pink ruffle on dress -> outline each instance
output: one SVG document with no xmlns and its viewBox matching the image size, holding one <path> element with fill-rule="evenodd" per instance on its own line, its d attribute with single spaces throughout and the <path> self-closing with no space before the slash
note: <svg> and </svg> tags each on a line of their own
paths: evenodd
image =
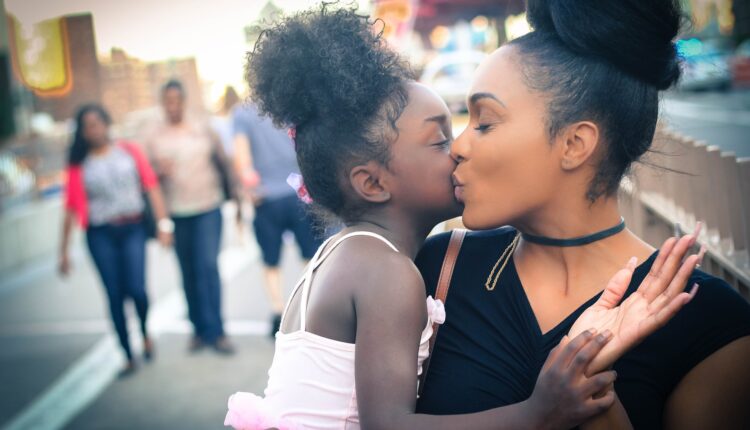
<svg viewBox="0 0 750 430">
<path fill-rule="evenodd" d="M 238 430 L 258 430 L 275 428 L 279 430 L 301 430 L 303 427 L 295 425 L 287 420 L 280 419 L 270 408 L 263 398 L 251 393 L 239 392 L 229 397 L 228 410 L 224 423 L 225 426 L 230 426 Z"/>
</svg>

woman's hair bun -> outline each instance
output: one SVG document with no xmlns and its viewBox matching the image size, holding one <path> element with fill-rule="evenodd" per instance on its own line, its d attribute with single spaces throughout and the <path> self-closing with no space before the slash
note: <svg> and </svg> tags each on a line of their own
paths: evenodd
<svg viewBox="0 0 750 430">
<path fill-rule="evenodd" d="M 322 5 L 286 18 L 263 32 L 247 57 L 246 78 L 249 84 L 251 99 L 256 102 L 261 112 L 269 114 L 278 125 L 301 125 L 313 120 L 329 124 L 360 124 L 381 106 L 383 99 L 402 83 L 409 70 L 398 55 L 389 49 L 366 16 L 358 15 L 355 10 L 335 3 L 323 3 Z"/>
<path fill-rule="evenodd" d="M 680 66 L 673 40 L 677 35 L 683 22 L 683 17 L 678 0 L 527 0 L 527 18 L 535 31 L 554 33 L 571 50 L 581 55 L 593 56 L 604 59 L 627 73 L 660 89 L 667 89 L 680 78 Z"/>
</svg>

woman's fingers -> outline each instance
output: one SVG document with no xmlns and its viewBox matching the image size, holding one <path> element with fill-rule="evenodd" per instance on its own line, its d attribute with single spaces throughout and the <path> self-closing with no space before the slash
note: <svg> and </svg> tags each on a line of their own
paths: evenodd
<svg viewBox="0 0 750 430">
<path fill-rule="evenodd" d="M 664 242 L 657 255 L 647 275 L 642 282 L 640 288 L 644 294 L 649 288 L 651 283 L 655 280 L 657 276 L 664 264 L 668 255 L 671 253 L 672 249 L 677 242 L 678 238 L 674 237 L 670 237 Z"/>
<path fill-rule="evenodd" d="M 634 271 L 637 266 L 637 257 L 632 257 L 624 268 L 619 271 L 611 278 L 599 299 L 593 306 L 607 309 L 611 309 L 619 304 L 629 285 Z"/>
<path fill-rule="evenodd" d="M 678 270 L 686 253 L 695 242 L 695 237 L 691 235 L 680 238 L 674 246 L 669 254 L 666 258 L 661 268 L 655 274 L 650 283 L 642 290 L 643 284 L 639 287 L 639 291 L 646 299 L 650 303 L 660 295 L 667 287 L 671 282 Z"/>
<path fill-rule="evenodd" d="M 659 328 L 664 326 L 668 321 L 676 315 L 678 311 L 693 299 L 697 293 L 699 288 L 698 284 L 694 284 L 690 292 L 684 292 L 671 299 L 669 302 L 654 314 L 644 321 L 644 337 L 648 335 Z"/>
<path fill-rule="evenodd" d="M 671 281 L 667 289 L 665 290 L 649 304 L 649 313 L 654 314 L 658 312 L 663 308 L 669 304 L 672 299 L 679 294 L 684 291 L 689 279 L 693 272 L 701 257 L 700 254 L 689 256 L 683 263 L 678 272 Z"/>
<path fill-rule="evenodd" d="M 688 283 L 690 277 L 702 259 L 706 248 L 701 247 L 701 252 L 697 255 L 692 255 L 685 259 L 678 272 L 672 280 L 665 293 L 670 298 L 675 296 L 684 291 Z"/>
</svg>

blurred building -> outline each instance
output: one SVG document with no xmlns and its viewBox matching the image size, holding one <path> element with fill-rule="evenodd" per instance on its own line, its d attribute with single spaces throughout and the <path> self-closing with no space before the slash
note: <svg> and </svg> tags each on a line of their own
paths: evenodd
<svg viewBox="0 0 750 430">
<path fill-rule="evenodd" d="M 149 78 L 151 85 L 152 93 L 156 98 L 156 102 L 158 103 L 162 86 L 171 79 L 178 79 L 183 85 L 187 95 L 187 109 L 194 112 L 205 112 L 205 107 L 203 101 L 202 89 L 198 75 L 196 62 L 194 58 L 186 58 L 184 59 L 172 59 L 164 61 L 151 63 L 148 66 Z"/>
<path fill-rule="evenodd" d="M 171 79 L 177 79 L 182 82 L 188 95 L 188 108 L 193 111 L 203 111 L 203 102 L 197 70 L 196 62 L 193 58 L 169 60 L 149 63 L 127 55 L 122 49 L 112 48 L 109 58 L 101 58 L 103 89 L 102 103 L 107 107 L 116 123 L 122 122 L 129 113 L 143 110 L 157 106 L 160 100 L 160 93 L 162 85 Z"/>
<path fill-rule="evenodd" d="M 92 14 L 81 14 L 59 18 L 62 28 L 62 42 L 67 54 L 68 66 L 67 86 L 60 91 L 46 91 L 34 90 L 36 111 L 47 112 L 56 120 L 63 120 L 73 117 L 76 110 L 81 104 L 100 101 L 102 94 L 102 85 L 93 24 Z"/>
<path fill-rule="evenodd" d="M 115 122 L 120 122 L 129 111 L 145 109 L 154 105 L 155 100 L 150 79 L 148 64 L 138 59 L 129 57 L 122 49 L 112 48 L 109 58 L 102 58 L 101 62 L 102 84 L 103 82 L 102 102 L 110 112 Z"/>
</svg>

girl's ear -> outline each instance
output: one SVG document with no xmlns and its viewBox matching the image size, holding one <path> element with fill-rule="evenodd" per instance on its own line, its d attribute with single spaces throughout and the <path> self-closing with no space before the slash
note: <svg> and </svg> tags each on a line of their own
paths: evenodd
<svg viewBox="0 0 750 430">
<path fill-rule="evenodd" d="M 355 192 L 366 201 L 374 203 L 384 203 L 390 200 L 391 196 L 390 193 L 382 183 L 381 178 L 384 172 L 381 164 L 371 161 L 363 165 L 358 165 L 351 169 L 349 176 L 350 183 Z"/>
</svg>

